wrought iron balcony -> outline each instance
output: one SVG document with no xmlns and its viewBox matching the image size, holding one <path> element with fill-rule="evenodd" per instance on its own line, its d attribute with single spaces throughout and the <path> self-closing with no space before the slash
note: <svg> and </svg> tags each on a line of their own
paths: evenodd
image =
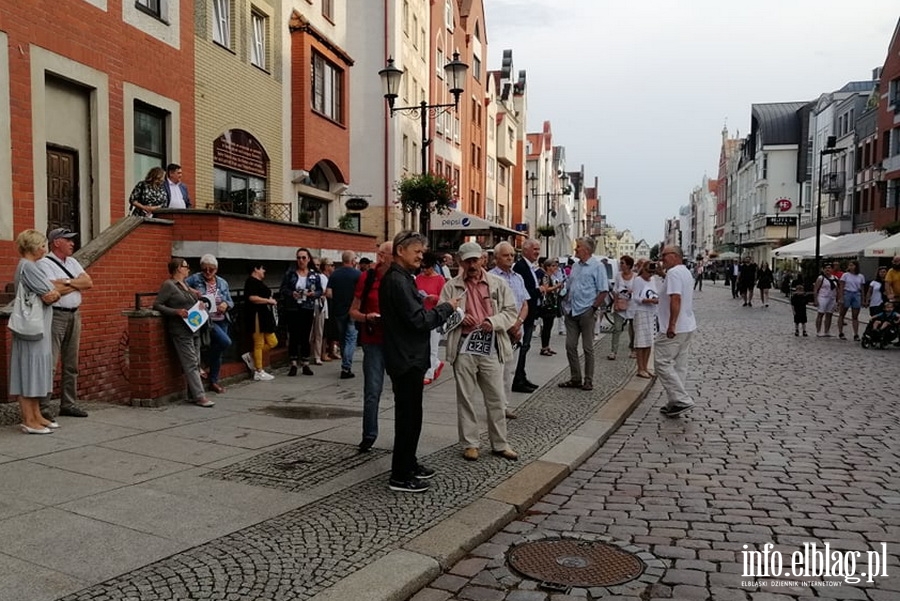
<svg viewBox="0 0 900 601">
<path fill-rule="evenodd" d="M 209 210 L 214 210 L 251 216 L 278 221 L 292 221 L 292 205 L 289 203 L 272 203 L 265 201 L 255 201 L 245 202 L 224 201 L 220 202 L 206 203 L 205 208 Z"/>
</svg>

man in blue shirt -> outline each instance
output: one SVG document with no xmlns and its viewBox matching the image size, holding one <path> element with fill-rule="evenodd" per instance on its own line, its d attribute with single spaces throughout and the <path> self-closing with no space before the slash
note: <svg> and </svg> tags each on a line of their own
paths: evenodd
<svg viewBox="0 0 900 601">
<path fill-rule="evenodd" d="M 592 237 L 581 237 L 576 240 L 575 256 L 577 260 L 573 266 L 564 290 L 563 306 L 566 331 L 566 349 L 570 372 L 570 379 L 558 385 L 563 388 L 580 388 L 588 391 L 593 390 L 594 359 L 593 344 L 593 335 L 597 309 L 602 306 L 609 291 L 609 280 L 605 267 L 598 257 L 593 256 L 595 243 Z M 585 357 L 585 377 L 582 382 L 581 369 L 578 356 L 578 340 L 580 336 Z"/>
</svg>

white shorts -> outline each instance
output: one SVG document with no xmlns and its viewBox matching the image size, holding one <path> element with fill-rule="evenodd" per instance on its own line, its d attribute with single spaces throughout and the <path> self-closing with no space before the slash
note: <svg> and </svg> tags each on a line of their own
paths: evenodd
<svg viewBox="0 0 900 601">
<path fill-rule="evenodd" d="M 836 304 L 835 298 L 831 297 L 820 297 L 816 299 L 817 311 L 819 313 L 831 313 L 834 311 Z"/>
</svg>

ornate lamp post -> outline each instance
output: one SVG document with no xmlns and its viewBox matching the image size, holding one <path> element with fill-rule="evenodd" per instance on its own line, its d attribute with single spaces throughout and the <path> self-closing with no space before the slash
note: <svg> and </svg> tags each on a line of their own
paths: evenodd
<svg viewBox="0 0 900 601">
<path fill-rule="evenodd" d="M 468 65 L 460 61 L 458 52 L 453 52 L 453 59 L 443 66 L 447 77 L 454 100 L 453 104 L 428 104 L 424 99 L 417 105 L 402 107 L 394 107 L 404 71 L 395 66 L 393 58 L 389 58 L 385 67 L 378 72 L 382 82 L 384 93 L 390 112 L 391 117 L 399 111 L 419 116 L 421 129 L 421 171 L 423 175 L 428 173 L 427 149 L 431 142 L 428 133 L 428 117 L 438 115 L 449 109 L 458 109 L 459 98 L 464 88 L 464 80 Z M 423 230 L 422 234 L 428 235 L 430 220 L 430 211 L 424 206 L 420 215 L 420 222 Z"/>
</svg>

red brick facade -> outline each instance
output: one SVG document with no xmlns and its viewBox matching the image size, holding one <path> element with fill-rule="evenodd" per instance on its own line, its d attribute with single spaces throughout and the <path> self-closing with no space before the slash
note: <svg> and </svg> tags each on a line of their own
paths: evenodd
<svg viewBox="0 0 900 601">
<path fill-rule="evenodd" d="M 194 36 L 194 17 L 193 2 L 189 0 L 169 0 L 180 3 L 180 48 L 175 48 L 124 22 L 120 1 L 110 0 L 105 11 L 83 1 L 29 0 L 25 2 L 5 2 L 0 14 L 0 30 L 8 35 L 9 56 L 11 139 L 13 162 L 14 233 L 37 226 L 41 230 L 44 224 L 35 224 L 34 203 L 47 201 L 33 196 L 35 190 L 32 140 L 31 45 L 37 46 L 103 73 L 108 77 L 109 105 L 110 190 L 114 199 L 119 200 L 119 191 L 131 186 L 125 182 L 124 156 L 133 150 L 124 148 L 123 82 L 127 82 L 179 102 L 181 114 L 181 163 L 185 166 L 186 182 L 192 188 L 194 133 L 194 77 L 193 72 Z M 1 240 L 0 248 L 0 281 L 9 281 L 18 258 L 11 240 Z M 111 223 L 122 217 L 125 202 L 111 202 Z"/>
</svg>

